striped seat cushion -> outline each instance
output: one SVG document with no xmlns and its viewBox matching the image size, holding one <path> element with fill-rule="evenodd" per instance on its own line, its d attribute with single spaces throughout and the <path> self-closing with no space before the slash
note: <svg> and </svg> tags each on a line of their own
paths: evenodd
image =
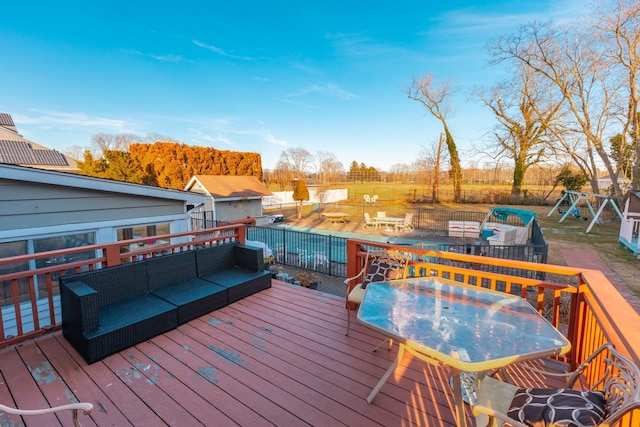
<svg viewBox="0 0 640 427">
<path fill-rule="evenodd" d="M 590 427 L 599 425 L 605 417 L 605 403 L 603 394 L 599 392 L 582 391 L 566 389 L 526 388 L 517 390 L 508 412 L 508 416 L 533 427 L 545 427 L 549 426 L 560 427 Z"/>
</svg>

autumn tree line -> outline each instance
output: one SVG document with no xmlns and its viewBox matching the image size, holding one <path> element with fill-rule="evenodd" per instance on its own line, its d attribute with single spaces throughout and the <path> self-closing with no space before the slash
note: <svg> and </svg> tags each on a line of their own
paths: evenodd
<svg viewBox="0 0 640 427">
<path fill-rule="evenodd" d="M 173 189 L 183 189 L 193 175 L 224 175 L 255 176 L 261 180 L 263 174 L 261 157 L 259 153 L 228 151 L 207 147 L 191 146 L 176 142 L 157 142 L 153 143 L 131 143 L 116 148 L 101 148 L 98 156 L 90 150 L 85 150 L 82 161 L 78 162 L 79 173 L 84 175 Z M 122 136 L 101 134 L 93 138 L 116 140 Z"/>
</svg>

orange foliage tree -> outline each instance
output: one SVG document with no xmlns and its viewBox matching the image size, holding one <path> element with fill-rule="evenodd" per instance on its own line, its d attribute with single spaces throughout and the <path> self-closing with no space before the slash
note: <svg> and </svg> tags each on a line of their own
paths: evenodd
<svg viewBox="0 0 640 427">
<path fill-rule="evenodd" d="M 185 144 L 170 142 L 158 142 L 151 144 L 131 144 L 129 148 L 131 158 L 137 160 L 144 171 L 149 175 L 153 175 L 156 181 L 160 187 L 176 189 L 182 189 L 193 175 L 220 175 L 255 176 L 262 181 L 262 166 L 260 154 L 249 152 L 237 152 L 204 147 L 189 146 Z"/>
</svg>

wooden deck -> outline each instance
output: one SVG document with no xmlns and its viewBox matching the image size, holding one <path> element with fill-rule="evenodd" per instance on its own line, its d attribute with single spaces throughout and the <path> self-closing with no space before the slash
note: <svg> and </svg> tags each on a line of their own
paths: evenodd
<svg viewBox="0 0 640 427">
<path fill-rule="evenodd" d="M 89 416 L 80 415 L 83 426 L 155 426 L 164 425 L 187 426 L 339 426 L 454 426 L 453 394 L 448 384 L 449 371 L 407 357 L 388 382 L 370 405 L 364 400 L 394 359 L 397 349 L 371 351 L 383 338 L 355 323 L 350 337 L 345 337 L 346 315 L 343 298 L 274 281 L 273 287 L 188 323 L 174 330 L 88 366 L 58 331 L 0 352 L 0 402 L 24 409 L 39 408 L 77 401 L 91 401 L 96 407 Z M 11 425 L 9 419 L 30 426 L 70 425 L 71 415 L 61 414 L 23 418 L 0 414 L 0 425 Z M 467 406 L 467 415 L 472 427 L 471 412 Z"/>
</svg>

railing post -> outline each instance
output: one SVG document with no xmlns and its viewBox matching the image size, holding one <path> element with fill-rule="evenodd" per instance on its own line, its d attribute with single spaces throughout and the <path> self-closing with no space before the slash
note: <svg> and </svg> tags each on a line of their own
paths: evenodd
<svg viewBox="0 0 640 427">
<path fill-rule="evenodd" d="M 282 231 L 283 259 L 283 263 L 284 265 L 288 265 L 287 246 L 286 233 L 287 229 L 283 228 L 282 227 Z"/>
<path fill-rule="evenodd" d="M 346 255 L 346 276 L 347 278 L 355 276 L 359 272 L 358 269 L 357 255 L 359 247 L 358 243 L 350 239 L 347 240 Z"/>
<path fill-rule="evenodd" d="M 332 276 L 332 242 L 333 236 L 329 234 L 327 255 L 328 257 L 328 274 Z"/>
<path fill-rule="evenodd" d="M 111 244 L 102 249 L 106 259 L 106 266 L 109 267 L 115 266 L 121 264 L 120 251 L 120 246 L 115 245 Z"/>
</svg>

